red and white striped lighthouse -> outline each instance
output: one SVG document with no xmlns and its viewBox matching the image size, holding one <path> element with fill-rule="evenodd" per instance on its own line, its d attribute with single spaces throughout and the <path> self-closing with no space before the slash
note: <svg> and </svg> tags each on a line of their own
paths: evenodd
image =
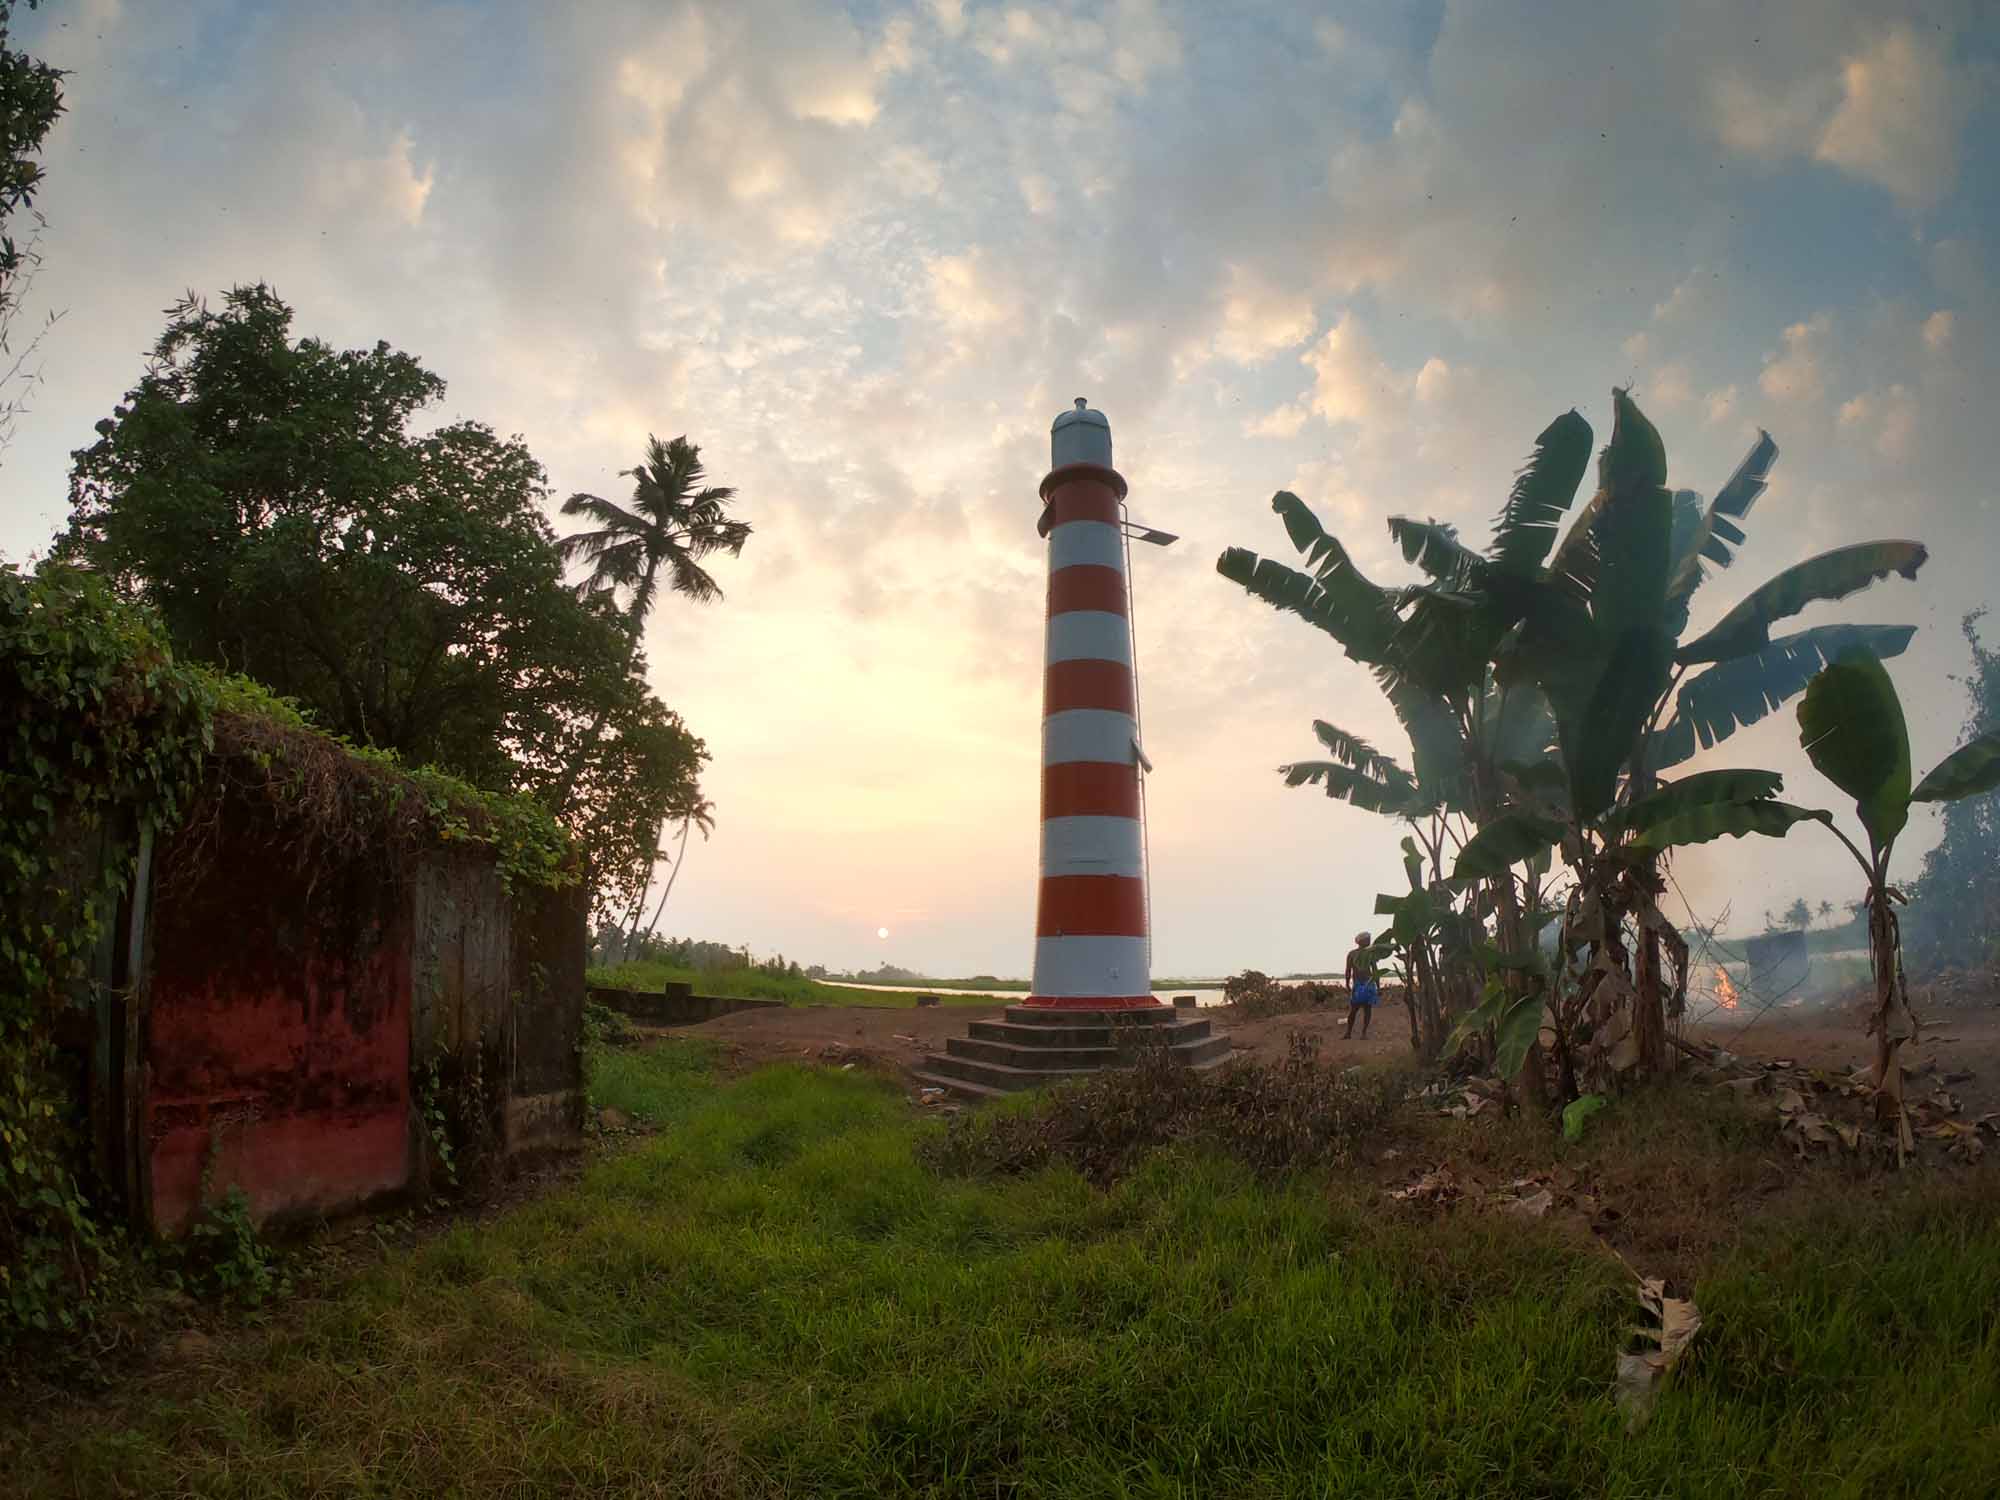
<svg viewBox="0 0 2000 1500">
<path fill-rule="evenodd" d="M 1052 467 L 1040 487 L 1049 566 L 1044 691 L 1040 875 L 1033 987 L 1027 1006 L 1101 1011 L 1154 1007 L 1149 971 L 1146 865 L 1141 824 L 1140 752 L 1122 504 L 1128 485 L 1113 466 L 1109 421 L 1080 398 L 1052 426 Z"/>
</svg>

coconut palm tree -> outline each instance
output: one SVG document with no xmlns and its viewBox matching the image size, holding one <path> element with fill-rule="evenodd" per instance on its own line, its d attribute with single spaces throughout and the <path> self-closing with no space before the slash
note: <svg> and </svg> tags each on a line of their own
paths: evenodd
<svg viewBox="0 0 2000 1500">
<path fill-rule="evenodd" d="M 562 538 L 557 545 L 563 560 L 589 562 L 592 571 L 580 587 L 584 591 L 631 589 L 625 612 L 634 650 L 657 595 L 661 571 L 666 571 L 671 589 L 701 604 L 722 599 L 721 588 L 700 562 L 720 550 L 738 556 L 752 530 L 750 523 L 728 517 L 725 508 L 736 492 L 731 486 L 705 486 L 699 447 L 682 436 L 665 443 L 649 435 L 644 462 L 622 474 L 636 481 L 629 507 L 582 492 L 571 495 L 561 506 L 562 515 L 587 517 L 597 528 Z"/>
<path fill-rule="evenodd" d="M 577 588 L 584 594 L 630 592 L 623 609 L 627 633 L 626 662 L 635 660 L 647 617 L 658 598 L 663 575 L 669 590 L 702 604 L 721 600 L 722 590 L 701 562 L 719 551 L 738 556 L 752 531 L 751 523 L 728 516 L 726 508 L 737 492 L 733 487 L 707 485 L 699 447 L 682 435 L 664 443 L 650 434 L 641 465 L 621 473 L 634 481 L 631 500 L 624 505 L 587 493 L 573 493 L 560 507 L 565 516 L 584 516 L 596 527 L 560 539 L 557 550 L 565 562 L 586 562 L 591 570 Z M 581 771 L 601 734 L 605 714 L 601 711 L 583 738 L 554 800 L 558 816 L 566 809 Z"/>
</svg>

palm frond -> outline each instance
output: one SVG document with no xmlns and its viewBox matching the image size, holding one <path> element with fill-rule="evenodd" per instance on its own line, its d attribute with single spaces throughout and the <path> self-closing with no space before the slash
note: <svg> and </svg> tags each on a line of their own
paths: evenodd
<svg viewBox="0 0 2000 1500">
<path fill-rule="evenodd" d="M 671 574 L 673 590 L 699 603 L 715 602 L 723 598 L 723 591 L 711 576 L 687 552 L 675 552 L 665 559 Z"/>
</svg>

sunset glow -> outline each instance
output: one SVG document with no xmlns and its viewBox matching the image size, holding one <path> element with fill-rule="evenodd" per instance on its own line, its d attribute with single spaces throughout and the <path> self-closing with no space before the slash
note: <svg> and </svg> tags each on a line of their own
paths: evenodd
<svg viewBox="0 0 2000 1500">
<path fill-rule="evenodd" d="M 1787 563 L 1858 536 L 1921 536 L 1933 552 L 1920 589 L 1892 578 L 1846 617 L 1924 623 L 1899 673 L 1923 765 L 1956 743 L 1964 647 L 1947 623 L 1990 594 L 1993 433 L 1983 393 L 2000 387 L 2000 138 L 1977 23 L 1912 26 L 1861 0 L 1769 7 L 1747 47 L 1734 7 L 1576 7 L 1544 26 L 1490 5 L 1213 7 L 1183 0 L 835 5 L 813 0 L 456 5 L 266 6 L 253 26 L 221 3 L 94 3 L 20 12 L 19 38 L 66 71 L 67 109 L 48 141 L 42 269 L 21 329 L 64 309 L 41 351 L 44 378 L 9 447 L 0 551 L 44 550 L 65 516 L 69 456 L 137 378 L 171 299 L 265 278 L 297 309 L 297 330 L 347 349 L 389 340 L 450 382 L 434 420 L 476 419 L 525 438 L 552 490 L 615 495 L 648 433 L 689 436 L 755 531 L 740 557 L 713 560 L 723 601 L 662 600 L 644 642 L 652 685 L 707 743 L 714 814 L 658 929 L 841 967 L 874 960 L 860 896 L 903 913 L 898 961 L 928 973 L 1027 976 L 1034 949 L 1047 546 L 1035 533 L 1051 420 L 1082 392 L 1110 418 L 1134 516 L 1181 538 L 1131 561 L 1144 748 L 1154 974 L 1337 969 L 1340 933 L 1367 922 L 1402 829 L 1275 777 L 1324 716 L 1406 760 L 1409 742 L 1365 668 L 1215 575 L 1227 545 L 1294 558 L 1269 497 L 1295 490 L 1379 583 L 1415 581 L 1383 524 L 1395 512 L 1453 522 L 1478 546 L 1538 430 L 1573 405 L 1607 438 L 1612 384 L 1629 381 L 1666 438 L 1674 483 L 1712 493 L 1763 426 L 1784 451 L 1738 567 L 1695 596 L 1695 632 Z M 1742 851 L 1729 839 L 1676 856 L 1675 880 L 1704 919 L 1761 907 L 1772 890 L 1833 899 L 1851 882 L 1810 838 Z M 1807 776 L 1789 709 L 1734 737 L 1726 761 Z M 1924 811 L 1896 849 L 1913 868 L 1936 835 Z"/>
</svg>

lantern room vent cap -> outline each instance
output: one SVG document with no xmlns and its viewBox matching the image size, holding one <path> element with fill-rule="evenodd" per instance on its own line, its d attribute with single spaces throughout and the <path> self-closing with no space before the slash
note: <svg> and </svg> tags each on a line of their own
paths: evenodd
<svg viewBox="0 0 2000 1500">
<path fill-rule="evenodd" d="M 1108 469 L 1113 467 L 1111 436 L 1108 420 L 1101 411 L 1090 409 L 1085 398 L 1077 397 L 1072 410 L 1065 411 L 1056 418 L 1051 429 L 1051 470 L 1079 464 L 1092 465 Z"/>
</svg>

